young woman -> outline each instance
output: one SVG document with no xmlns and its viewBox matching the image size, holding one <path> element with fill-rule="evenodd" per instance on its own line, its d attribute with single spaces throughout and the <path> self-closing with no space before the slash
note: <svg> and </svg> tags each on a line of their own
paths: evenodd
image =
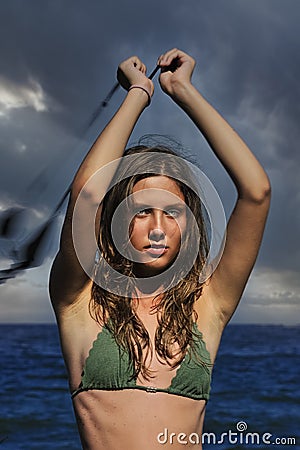
<svg viewBox="0 0 300 450">
<path fill-rule="evenodd" d="M 158 58 L 160 87 L 191 119 L 204 136 L 236 186 L 237 200 L 227 226 L 227 237 L 222 256 L 216 269 L 204 283 L 201 275 L 208 253 L 208 244 L 201 203 L 194 186 L 197 181 L 187 165 L 179 163 L 173 152 L 161 146 L 150 148 L 139 146 L 128 151 L 124 157 L 124 151 L 134 127 L 144 109 L 149 105 L 154 90 L 152 81 L 146 76 L 146 66 L 135 56 L 119 64 L 118 81 L 128 92 L 120 108 L 96 140 L 74 178 L 59 251 L 52 268 L 50 280 L 50 293 L 58 324 L 83 449 L 132 450 L 164 448 L 194 448 L 195 436 L 201 436 L 206 403 L 209 396 L 211 373 L 223 330 L 237 307 L 259 250 L 270 201 L 270 185 L 266 173 L 244 142 L 192 84 L 191 79 L 195 64 L 193 58 L 178 49 L 172 49 Z M 95 235 L 99 248 L 95 259 Z M 102 175 L 94 177 L 100 169 Z"/>
</svg>

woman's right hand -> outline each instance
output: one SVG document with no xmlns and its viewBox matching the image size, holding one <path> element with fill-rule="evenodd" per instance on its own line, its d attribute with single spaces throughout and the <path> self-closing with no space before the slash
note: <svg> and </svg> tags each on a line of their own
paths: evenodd
<svg viewBox="0 0 300 450">
<path fill-rule="evenodd" d="M 118 67 L 117 76 L 118 81 L 122 87 L 128 91 L 132 85 L 138 85 L 145 88 L 150 94 L 152 96 L 154 91 L 154 87 L 153 83 L 146 75 L 146 66 L 142 62 L 137 56 L 132 56 L 126 60 L 121 63 Z"/>
</svg>

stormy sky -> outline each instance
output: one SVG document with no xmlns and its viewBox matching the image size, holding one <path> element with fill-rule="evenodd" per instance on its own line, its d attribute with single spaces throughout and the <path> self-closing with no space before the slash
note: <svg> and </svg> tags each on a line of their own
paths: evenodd
<svg viewBox="0 0 300 450">
<path fill-rule="evenodd" d="M 124 91 L 119 90 L 96 122 L 88 129 L 87 125 L 94 111 L 113 86 L 118 62 L 134 54 L 138 55 L 152 72 L 159 55 L 170 48 L 177 47 L 191 54 L 197 61 L 193 82 L 203 94 L 221 113 L 242 136 L 266 169 L 272 184 L 272 203 L 263 243 L 256 265 L 233 322 L 299 324 L 300 284 L 299 270 L 300 262 L 299 232 L 300 228 L 299 152 L 300 132 L 299 122 L 300 112 L 300 51 L 299 34 L 300 4 L 298 0 L 221 0 L 153 1 L 144 5 L 141 1 L 69 0 L 11 0 L 0 4 L 0 221 L 7 208 L 22 207 L 26 209 L 26 217 L 18 231 L 18 242 L 46 220 L 70 182 L 83 156 L 124 97 Z M 130 141 L 135 143 L 141 135 L 154 133 L 171 136 L 181 143 L 197 161 L 216 187 L 228 217 L 235 199 L 235 192 L 230 180 L 192 123 L 161 91 L 155 79 L 155 94 L 150 108 L 145 111 Z M 1 306 L 1 322 L 54 321 L 47 291 L 48 273 L 58 245 L 59 229 L 63 219 L 61 215 L 42 267 L 28 270 L 0 286 Z M 10 263 L 6 250 L 11 243 L 2 237 L 0 241 L 0 269 L 9 267 Z"/>
</svg>

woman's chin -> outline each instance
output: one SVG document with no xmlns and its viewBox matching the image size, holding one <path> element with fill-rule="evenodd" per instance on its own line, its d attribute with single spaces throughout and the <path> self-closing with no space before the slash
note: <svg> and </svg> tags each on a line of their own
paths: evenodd
<svg viewBox="0 0 300 450">
<path fill-rule="evenodd" d="M 161 257 L 154 257 L 153 260 L 145 262 L 137 263 L 134 264 L 134 273 L 137 277 L 142 278 L 150 278 L 154 276 L 162 274 L 172 265 L 173 261 L 166 260 L 165 258 Z"/>
</svg>

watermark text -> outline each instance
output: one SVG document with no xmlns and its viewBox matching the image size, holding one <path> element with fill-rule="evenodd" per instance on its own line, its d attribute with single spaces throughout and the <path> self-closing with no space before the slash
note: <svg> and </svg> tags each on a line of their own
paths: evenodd
<svg viewBox="0 0 300 450">
<path fill-rule="evenodd" d="M 213 445 L 227 444 L 236 445 L 234 444 L 247 445 L 296 445 L 296 437 L 275 437 L 272 433 L 268 432 L 261 433 L 257 432 L 251 432 L 247 431 L 248 426 L 245 421 L 239 421 L 236 425 L 236 429 L 232 430 L 230 429 L 220 434 L 217 434 L 213 432 L 205 432 L 201 435 L 195 432 L 188 434 L 181 432 L 176 433 L 166 428 L 157 435 L 157 440 L 160 445 L 169 444 L 180 444 L 184 445 L 191 444 L 197 445 L 206 444 L 215 444 Z"/>
</svg>

